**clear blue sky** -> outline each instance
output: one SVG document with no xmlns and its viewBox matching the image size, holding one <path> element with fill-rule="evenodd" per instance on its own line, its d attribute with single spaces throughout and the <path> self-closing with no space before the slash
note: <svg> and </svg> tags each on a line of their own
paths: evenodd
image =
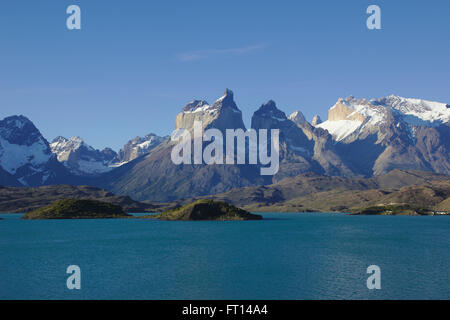
<svg viewBox="0 0 450 320">
<path fill-rule="evenodd" d="M 152 132 L 162 135 L 172 132 L 175 116 L 186 103 L 193 99 L 206 99 L 209 103 L 221 96 L 226 86 L 234 91 L 236 102 L 244 114 L 244 122 L 249 126 L 251 114 L 264 102 L 271 98 L 288 114 L 299 108 L 310 121 L 314 113 L 326 118 L 328 108 L 339 98 L 352 94 L 357 97 L 373 98 L 391 94 L 428 99 L 450 103 L 450 1 L 373 0 L 369 1 L 306 1 L 184 0 L 180 1 L 70 0 L 1 0 L 0 5 L 0 118 L 15 114 L 27 115 L 50 141 L 59 134 L 68 137 L 77 135 L 96 148 L 111 147 L 117 150 L 130 138 Z M 82 12 L 82 31 L 66 30 L 66 7 L 71 4 L 80 5 Z M 382 12 L 382 30 L 371 31 L 366 28 L 366 8 L 371 4 L 380 5 Z"/>
</svg>

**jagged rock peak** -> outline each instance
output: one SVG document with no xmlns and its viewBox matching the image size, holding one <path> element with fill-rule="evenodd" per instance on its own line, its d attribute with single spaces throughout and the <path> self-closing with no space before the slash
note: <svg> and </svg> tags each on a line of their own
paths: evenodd
<svg viewBox="0 0 450 320">
<path fill-rule="evenodd" d="M 448 104 L 444 103 L 420 99 L 410 98 L 406 98 L 394 95 L 389 95 L 391 96 L 371 100 L 372 105 L 380 106 L 393 109 L 404 116 L 408 116 L 406 120 L 412 124 L 421 125 L 428 124 L 437 125 L 441 123 L 446 123 L 450 122 L 450 109 Z"/>
<path fill-rule="evenodd" d="M 34 185 L 46 183 L 51 174 L 48 170 L 54 157 L 51 153 L 50 148 L 48 143 L 35 126 L 27 117 L 21 115 L 8 117 L 0 121 L 0 168 L 12 175 L 23 185 Z"/>
<path fill-rule="evenodd" d="M 52 152 L 57 154 L 61 151 L 60 150 L 66 149 L 75 150 L 80 148 L 83 146 L 89 149 L 94 149 L 85 143 L 83 139 L 78 136 L 71 137 L 70 139 L 60 136 L 56 137 L 58 138 L 53 139 L 53 140 L 50 145 L 52 149 Z"/>
<path fill-rule="evenodd" d="M 302 112 L 297 110 L 297 111 L 294 112 L 288 117 L 289 119 L 290 120 L 297 124 L 303 124 L 307 122 L 306 119 L 302 113 Z"/>
<path fill-rule="evenodd" d="M 117 156 L 118 163 L 126 163 L 131 161 L 139 157 L 148 153 L 160 144 L 161 144 L 166 137 L 161 137 L 153 133 L 151 133 L 141 137 L 138 136 L 131 140 L 127 142 L 124 146 L 119 152 Z"/>
<path fill-rule="evenodd" d="M 51 144 L 56 143 L 63 143 L 68 141 L 68 139 L 62 136 L 58 136 L 52 140 L 51 143 Z"/>
<path fill-rule="evenodd" d="M 223 107 L 230 107 L 235 110 L 241 112 L 234 101 L 234 96 L 233 91 L 227 88 L 228 89 L 225 89 L 224 95 L 217 100 L 211 105 L 212 109 L 219 109 Z"/>
<path fill-rule="evenodd" d="M 39 131 L 32 122 L 26 117 L 22 115 L 16 115 L 7 117 L 0 121 L 0 136 L 4 139 L 13 144 L 25 145 L 30 146 L 38 140 L 43 139 Z"/>
<path fill-rule="evenodd" d="M 242 118 L 242 113 L 239 109 L 234 101 L 234 97 L 233 93 L 230 89 L 226 89 L 223 96 L 216 100 L 212 105 L 208 105 L 206 101 L 200 100 L 194 100 L 182 109 L 182 112 L 177 115 L 175 122 L 176 130 L 181 128 L 189 130 L 193 128 L 195 121 L 201 121 L 204 129 L 212 127 L 222 130 L 237 128 L 245 128 Z"/>
<path fill-rule="evenodd" d="M 350 95 L 346 98 L 339 98 L 335 106 L 340 104 L 344 105 L 348 107 L 351 107 L 355 105 L 369 105 L 372 103 L 368 101 L 368 100 L 364 98 L 360 99 L 355 98 L 353 95 Z"/>
<path fill-rule="evenodd" d="M 386 118 L 386 113 L 392 110 L 405 121 L 413 125 L 429 126 L 428 125 L 436 126 L 440 124 L 450 122 L 450 111 L 448 104 L 432 101 L 420 99 L 406 98 L 394 95 L 376 99 L 372 99 L 369 101 L 364 98 L 360 99 L 356 99 L 352 96 L 344 99 L 340 98 L 336 104 L 329 110 L 328 120 L 332 121 L 345 120 L 354 120 L 362 122 L 367 118 L 371 118 L 375 119 L 379 122 Z"/>
<path fill-rule="evenodd" d="M 229 99 L 233 100 L 234 99 L 234 95 L 233 91 L 227 88 L 226 88 L 224 92 L 224 95 L 220 98 L 217 100 L 224 100 Z"/>
<path fill-rule="evenodd" d="M 258 110 L 254 112 L 254 116 L 261 117 L 268 117 L 272 118 L 276 120 L 283 121 L 287 120 L 286 114 L 282 111 L 277 108 L 276 104 L 273 100 L 269 100 L 269 101 L 261 105 L 261 106 Z"/>
<path fill-rule="evenodd" d="M 315 126 L 321 124 L 323 122 L 319 115 L 314 115 L 313 119 L 312 120 L 312 125 Z"/>
<path fill-rule="evenodd" d="M 265 103 L 264 102 L 260 108 L 261 109 L 268 110 L 266 111 L 275 110 L 279 110 L 276 105 L 276 102 L 272 100 L 270 100 Z"/>
<path fill-rule="evenodd" d="M 82 138 L 76 136 L 69 139 L 60 136 L 55 138 L 50 145 L 52 151 L 56 156 L 58 161 L 62 163 L 72 174 L 79 176 L 94 176 L 112 170 L 112 164 L 117 155 L 112 149 L 106 148 L 101 151 L 96 149 L 84 142 Z"/>
<path fill-rule="evenodd" d="M 344 99 L 340 97 L 337 102 L 334 106 L 329 109 L 328 116 L 328 120 L 331 121 L 347 120 L 358 121 L 362 122 L 365 120 L 365 116 L 359 112 L 362 106 L 371 105 L 365 100 L 358 100 L 353 97 L 354 96 L 350 96 Z"/>
<path fill-rule="evenodd" d="M 3 126 L 22 128 L 26 125 L 29 124 L 33 124 L 28 118 L 22 115 L 12 115 L 14 116 L 10 116 L 3 119 Z"/>
<path fill-rule="evenodd" d="M 210 106 L 207 101 L 203 100 L 194 100 L 188 103 L 182 110 L 183 113 L 212 112 L 218 110 L 224 107 L 229 107 L 237 111 L 241 112 L 234 101 L 234 95 L 231 89 L 225 89 L 224 95 L 218 99 Z"/>
<path fill-rule="evenodd" d="M 182 112 L 192 112 L 197 111 L 195 110 L 201 111 L 200 109 L 209 107 L 207 101 L 201 100 L 194 100 L 190 102 L 186 105 L 186 106 L 182 108 Z"/>
</svg>

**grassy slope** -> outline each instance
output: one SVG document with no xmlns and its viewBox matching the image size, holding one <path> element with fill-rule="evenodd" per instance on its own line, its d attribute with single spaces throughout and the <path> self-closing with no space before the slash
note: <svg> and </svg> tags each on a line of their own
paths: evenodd
<svg viewBox="0 0 450 320">
<path fill-rule="evenodd" d="M 448 208 L 448 203 L 443 203 L 450 195 L 450 179 L 446 176 L 423 172 L 394 170 L 388 174 L 368 179 L 347 179 L 339 177 L 328 177 L 312 175 L 304 175 L 285 179 L 275 184 L 267 186 L 236 189 L 226 193 L 212 196 L 212 198 L 226 201 L 241 206 L 248 211 L 299 212 L 307 211 L 350 212 L 366 207 L 382 204 L 409 204 L 413 206 L 432 210 L 441 203 L 441 207 Z"/>
<path fill-rule="evenodd" d="M 115 195 L 105 190 L 94 187 L 86 186 L 56 185 L 52 186 L 32 187 L 0 187 L 0 212 L 5 212 L 12 213 L 17 212 L 22 213 L 32 211 L 51 204 L 60 199 L 92 199 L 110 203 L 121 206 L 127 212 L 153 212 L 161 210 L 162 205 L 138 202 L 126 196 Z"/>
<path fill-rule="evenodd" d="M 202 199 L 175 209 L 168 210 L 156 216 L 152 216 L 152 218 L 157 218 L 163 220 L 222 220 L 220 221 L 229 220 L 259 220 L 263 217 L 256 215 L 236 207 L 225 202 Z"/>
<path fill-rule="evenodd" d="M 255 211 L 295 211 L 299 212 L 304 211 L 343 212 L 353 212 L 368 207 L 380 205 L 402 204 L 406 204 L 416 208 L 435 210 L 449 211 L 450 181 L 436 181 L 420 186 L 408 186 L 395 191 L 388 191 L 379 189 L 361 190 L 333 191 L 322 192 L 296 198 L 283 202 L 266 206 L 261 206 L 257 204 L 251 204 L 244 207 L 246 210 Z"/>
<path fill-rule="evenodd" d="M 107 218 L 120 218 L 131 217 L 130 215 L 126 214 L 120 206 L 114 205 L 112 204 L 94 200 L 62 199 L 64 200 L 59 200 L 50 205 L 25 214 L 21 219 L 84 219 Z"/>
</svg>

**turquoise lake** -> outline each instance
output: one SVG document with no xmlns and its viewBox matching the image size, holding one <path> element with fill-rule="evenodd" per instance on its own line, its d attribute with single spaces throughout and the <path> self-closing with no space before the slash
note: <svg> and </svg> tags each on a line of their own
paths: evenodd
<svg viewBox="0 0 450 320">
<path fill-rule="evenodd" d="M 450 299 L 450 217 L 362 216 L 316 213 L 264 213 L 264 221 L 222 222 L 179 222 L 125 219 L 109 220 L 56 220 L 32 221 L 20 220 L 20 214 L 1 214 L 0 227 L 0 299 Z M 66 267 L 77 264 L 81 269 L 81 290 L 69 290 L 66 286 Z M 381 269 L 381 290 L 369 290 L 365 283 L 370 275 L 365 272 L 369 265 L 378 265 Z"/>
</svg>

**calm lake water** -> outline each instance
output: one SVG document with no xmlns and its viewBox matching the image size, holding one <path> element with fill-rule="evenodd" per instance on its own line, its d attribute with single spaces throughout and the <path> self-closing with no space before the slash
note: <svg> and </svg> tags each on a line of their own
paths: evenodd
<svg viewBox="0 0 450 320">
<path fill-rule="evenodd" d="M 174 222 L 124 219 L 112 220 L 61 220 L 29 221 L 21 220 L 19 214 L 2 214 L 0 222 L 0 299 L 450 299 L 450 217 L 419 217 L 351 216 L 339 214 L 322 214 L 265 213 L 263 221 L 225 222 Z M 81 290 L 68 290 L 66 286 L 66 267 L 77 264 L 81 269 Z M 365 272 L 369 265 L 378 265 L 381 269 L 381 290 L 369 290 L 365 284 L 369 275 Z"/>
</svg>

